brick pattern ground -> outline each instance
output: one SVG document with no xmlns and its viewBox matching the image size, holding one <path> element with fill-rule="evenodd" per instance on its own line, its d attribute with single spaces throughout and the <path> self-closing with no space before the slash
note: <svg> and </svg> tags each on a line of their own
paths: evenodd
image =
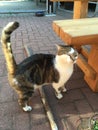
<svg viewBox="0 0 98 130">
<path fill-rule="evenodd" d="M 68 90 L 67 92 L 61 100 L 57 100 L 54 95 L 54 92 L 51 86 L 45 87 L 44 90 L 46 94 L 46 96 L 48 100 L 56 121 L 60 130 L 76 130 L 78 125 L 79 125 L 81 119 L 87 118 L 94 114 L 98 112 L 98 95 L 97 93 L 93 93 L 85 82 L 83 78 L 83 74 L 81 70 L 75 65 L 75 69 L 74 73 L 69 81 L 67 82 L 66 87 Z M 4 26 L 10 21 L 17 21 L 20 23 L 20 27 L 12 34 L 12 38 L 11 38 L 13 45 L 12 43 L 13 50 L 17 63 L 21 61 L 26 57 L 24 51 L 24 45 L 28 45 L 33 51 L 33 53 L 50 53 L 54 54 L 56 53 L 56 49 L 55 44 L 64 44 L 57 35 L 53 32 L 52 25 L 53 20 L 67 19 L 72 18 L 72 14 L 65 13 L 65 16 L 57 15 L 54 17 L 35 17 L 34 14 L 16 14 L 4 15 L 0 15 L 0 34 L 3 27 Z M 40 96 L 38 91 L 36 91 L 32 98 L 30 103 L 33 107 L 33 111 L 30 113 L 26 113 L 22 111 L 17 102 L 17 96 L 13 89 L 9 86 L 7 78 L 6 64 L 5 61 L 1 47 L 1 43 L 0 45 L 0 130 L 50 130 L 50 126 L 41 101 Z"/>
</svg>

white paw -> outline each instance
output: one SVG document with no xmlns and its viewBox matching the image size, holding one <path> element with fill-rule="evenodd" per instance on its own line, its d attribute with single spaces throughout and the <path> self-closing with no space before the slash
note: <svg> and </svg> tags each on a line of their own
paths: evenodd
<svg viewBox="0 0 98 130">
<path fill-rule="evenodd" d="M 60 99 L 64 96 L 60 93 L 57 94 L 56 92 L 56 96 L 59 100 Z"/>
<path fill-rule="evenodd" d="M 32 109 L 32 107 L 27 105 L 24 107 L 23 108 L 23 109 L 25 112 L 33 110 Z"/>
<path fill-rule="evenodd" d="M 62 92 L 66 92 L 67 90 L 68 89 L 64 88 L 63 87 Z"/>
</svg>

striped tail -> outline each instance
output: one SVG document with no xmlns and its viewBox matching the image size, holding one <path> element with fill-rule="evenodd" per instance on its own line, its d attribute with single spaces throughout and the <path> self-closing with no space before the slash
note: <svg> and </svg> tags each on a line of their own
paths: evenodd
<svg viewBox="0 0 98 130">
<path fill-rule="evenodd" d="M 17 22 L 11 22 L 7 24 L 2 31 L 1 39 L 2 47 L 4 52 L 5 60 L 6 58 L 6 63 L 9 75 L 10 74 L 15 74 L 17 66 L 16 62 L 14 58 L 11 45 L 10 38 L 12 32 L 19 27 L 19 23 Z"/>
</svg>

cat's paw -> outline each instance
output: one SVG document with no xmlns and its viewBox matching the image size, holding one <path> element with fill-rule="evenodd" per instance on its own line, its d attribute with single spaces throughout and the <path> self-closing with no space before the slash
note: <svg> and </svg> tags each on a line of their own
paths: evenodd
<svg viewBox="0 0 98 130">
<path fill-rule="evenodd" d="M 62 97 L 64 96 L 60 93 L 56 93 L 57 100 L 58 99 L 64 98 Z"/>
<path fill-rule="evenodd" d="M 23 106 L 23 110 L 26 112 L 30 112 L 32 109 L 32 107 L 27 105 L 24 107 Z"/>
</svg>

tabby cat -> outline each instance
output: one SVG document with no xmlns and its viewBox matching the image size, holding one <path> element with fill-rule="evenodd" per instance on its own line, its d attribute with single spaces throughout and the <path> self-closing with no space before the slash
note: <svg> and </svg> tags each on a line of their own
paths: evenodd
<svg viewBox="0 0 98 130">
<path fill-rule="evenodd" d="M 19 27 L 19 23 L 17 22 L 9 22 L 4 28 L 2 32 L 1 39 L 2 46 L 4 53 L 5 56 L 8 73 L 8 77 L 10 85 L 13 87 L 19 96 L 18 103 L 19 101 L 19 105 L 21 105 L 24 111 L 31 111 L 32 109 L 32 107 L 28 105 L 29 98 L 31 97 L 34 91 L 34 88 L 39 87 L 45 84 L 51 84 L 53 87 L 55 91 L 55 94 L 58 99 L 60 99 L 63 97 L 61 93 L 61 91 L 66 92 L 64 85 L 68 80 L 72 74 L 73 70 L 73 66 L 77 59 L 78 55 L 77 51 L 70 46 L 61 45 L 57 45 L 58 51 L 56 55 L 48 54 L 35 54 L 29 57 L 24 60 L 19 64 L 16 64 L 12 51 L 10 39 L 10 36 L 13 31 Z"/>
</svg>

